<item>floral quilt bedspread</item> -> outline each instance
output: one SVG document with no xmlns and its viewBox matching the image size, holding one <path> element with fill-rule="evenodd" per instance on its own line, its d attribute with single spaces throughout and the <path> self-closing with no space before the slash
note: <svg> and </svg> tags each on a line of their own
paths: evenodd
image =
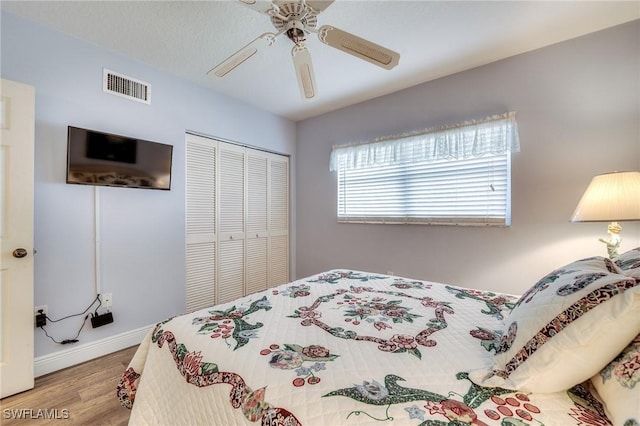
<svg viewBox="0 0 640 426">
<path fill-rule="evenodd" d="M 421 426 L 468 425 L 609 425 L 602 406 L 590 393 L 587 383 L 559 393 L 536 394 L 476 386 L 468 378 L 468 372 L 489 363 L 503 337 L 496 330 L 517 300 L 514 296 L 392 276 L 350 270 L 333 270 L 241 298 L 235 301 L 163 321 L 150 331 L 120 380 L 117 392 L 122 405 L 131 409 L 130 424 L 202 425 L 325 425 L 396 424 Z"/>
</svg>

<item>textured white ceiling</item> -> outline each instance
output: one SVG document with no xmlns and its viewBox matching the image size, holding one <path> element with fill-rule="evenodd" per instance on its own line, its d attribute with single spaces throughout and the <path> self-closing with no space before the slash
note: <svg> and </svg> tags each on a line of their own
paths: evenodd
<svg viewBox="0 0 640 426">
<path fill-rule="evenodd" d="M 318 89 L 318 97 L 306 102 L 300 96 L 290 55 L 292 43 L 282 35 L 276 43 L 223 78 L 207 75 L 211 68 L 262 33 L 274 31 L 269 17 L 251 10 L 234 0 L 218 1 L 3 1 L 0 8 L 180 76 L 268 111 L 297 121 L 467 69 L 640 18 L 640 1 L 412 1 L 396 0 L 374 1 L 337 0 L 318 16 L 318 26 L 329 24 L 399 52 L 400 64 L 389 72 L 323 44 L 312 33 L 308 38 L 307 45 L 311 51 Z"/>
</svg>

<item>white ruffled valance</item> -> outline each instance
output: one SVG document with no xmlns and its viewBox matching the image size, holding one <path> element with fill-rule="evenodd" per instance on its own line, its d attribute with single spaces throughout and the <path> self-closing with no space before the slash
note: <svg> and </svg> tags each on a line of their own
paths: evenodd
<svg viewBox="0 0 640 426">
<path fill-rule="evenodd" d="M 415 132 L 384 137 L 368 142 L 334 146 L 331 155 L 330 170 L 335 171 L 339 169 L 355 169 L 376 166 L 382 166 L 421 162 L 429 162 L 446 159 L 454 160 L 493 154 L 502 154 L 509 151 L 519 152 L 519 139 L 515 111 L 490 117 L 484 119 L 466 122 L 454 125 L 438 127 Z"/>
</svg>

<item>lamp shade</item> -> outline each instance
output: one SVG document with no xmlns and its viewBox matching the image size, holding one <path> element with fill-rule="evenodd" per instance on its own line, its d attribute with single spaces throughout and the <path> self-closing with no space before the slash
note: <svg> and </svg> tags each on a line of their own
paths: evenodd
<svg viewBox="0 0 640 426">
<path fill-rule="evenodd" d="M 614 172 L 595 176 L 580 200 L 571 218 L 571 222 L 600 222 L 623 221 L 633 221 L 640 220 L 640 172 Z"/>
</svg>

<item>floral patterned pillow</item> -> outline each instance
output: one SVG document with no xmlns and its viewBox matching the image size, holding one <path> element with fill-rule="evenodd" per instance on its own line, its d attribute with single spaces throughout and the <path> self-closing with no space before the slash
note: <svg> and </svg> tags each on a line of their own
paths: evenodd
<svg viewBox="0 0 640 426">
<path fill-rule="evenodd" d="M 595 257 L 577 261 L 549 273 L 527 291 L 518 301 L 504 323 L 501 341 L 490 366 L 470 373 L 470 377 L 477 385 L 543 393 L 563 391 L 590 378 L 610 362 L 640 331 L 640 280 L 620 274 L 615 264 L 609 258 Z"/>
<path fill-rule="evenodd" d="M 590 379 L 605 404 L 605 409 L 609 418 L 614 425 L 640 425 L 640 333 L 622 352 L 619 356 L 610 363 L 598 374 Z"/>
<path fill-rule="evenodd" d="M 631 277 L 640 278 L 640 247 L 636 248 L 628 251 L 618 256 L 613 260 L 616 265 L 622 272 L 624 274 Z"/>
</svg>

